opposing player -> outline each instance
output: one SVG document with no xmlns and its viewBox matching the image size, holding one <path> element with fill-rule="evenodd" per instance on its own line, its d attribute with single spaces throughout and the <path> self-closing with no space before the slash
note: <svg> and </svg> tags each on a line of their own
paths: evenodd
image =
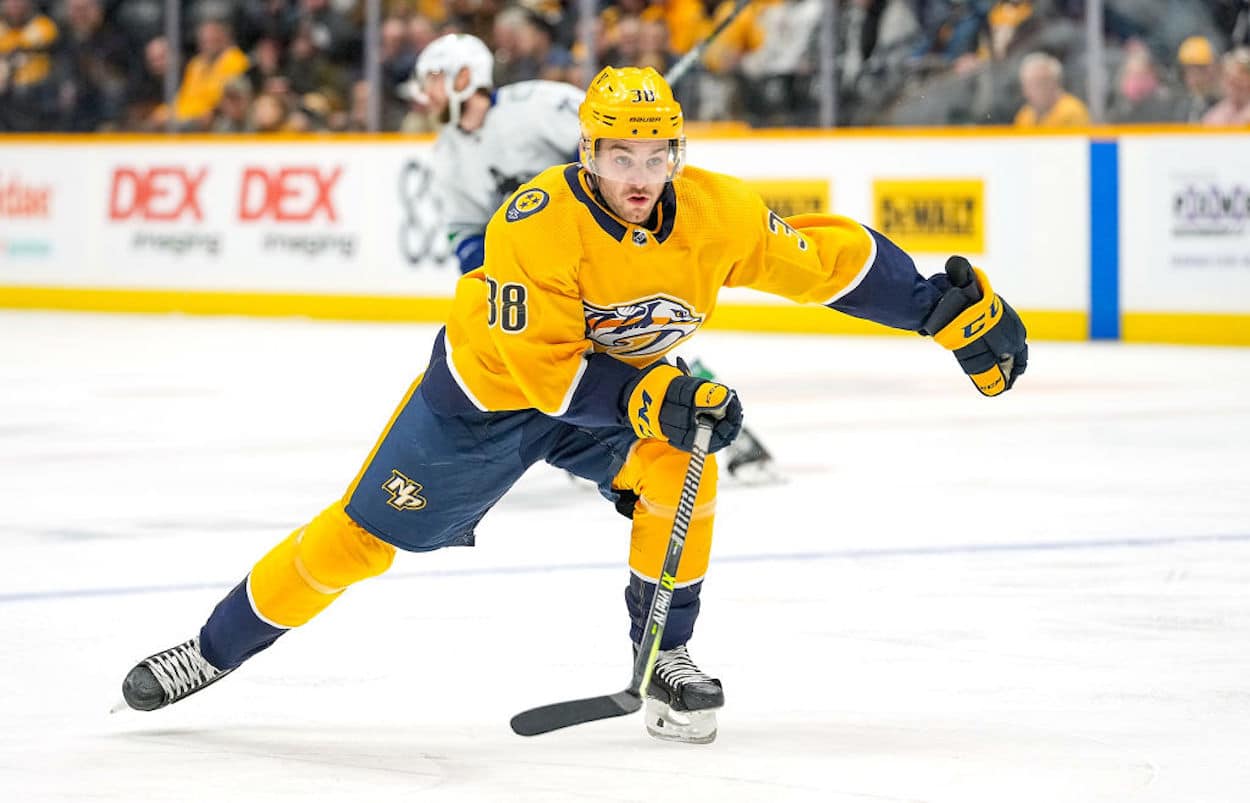
<svg viewBox="0 0 1250 803">
<path fill-rule="evenodd" d="M 482 265 L 486 225 L 493 214 L 518 187 L 552 165 L 576 161 L 580 134 L 576 115 L 585 93 L 570 84 L 543 80 L 531 80 L 493 89 L 494 56 L 483 42 L 472 35 L 456 33 L 437 38 L 422 51 L 414 70 L 413 90 L 422 93 L 426 104 L 444 123 L 431 154 L 432 188 L 440 201 L 452 248 L 463 274 Z"/>
<path fill-rule="evenodd" d="M 577 113 L 585 92 L 561 81 L 531 80 L 493 89 L 494 56 L 481 40 L 468 34 L 446 34 L 424 48 L 414 70 L 412 91 L 420 92 L 427 106 L 444 122 L 431 155 L 432 191 L 440 202 L 452 249 L 464 274 L 483 263 L 486 226 L 492 215 L 518 187 L 549 167 L 577 161 L 580 130 Z M 776 479 L 771 454 L 753 432 L 745 428 L 726 453 L 728 473 L 749 483 Z M 711 371 L 696 360 L 694 373 L 713 380 Z"/>
<path fill-rule="evenodd" d="M 218 605 L 195 637 L 141 661 L 124 679 L 123 696 L 133 709 L 152 710 L 177 701 L 219 680 L 290 629 L 306 623 L 354 583 L 387 570 L 398 548 L 417 552 L 472 542 L 478 522 L 531 464 L 542 460 L 592 480 L 611 499 L 634 494 L 626 607 L 636 646 L 664 556 L 698 416 L 712 402 L 724 409 L 711 441 L 713 452 L 734 439 L 743 409 L 728 387 L 685 374 L 663 356 L 692 337 L 714 311 L 721 287 L 747 286 L 933 337 L 950 350 L 984 395 L 1005 393 L 1024 371 L 1028 357 L 1024 326 L 979 270 L 970 282 L 920 277 L 911 259 L 887 238 L 848 218 L 830 215 L 776 216 L 741 180 L 686 167 L 682 111 L 662 78 L 651 69 L 604 69 L 593 82 L 581 109 L 580 163 L 546 170 L 514 194 L 487 227 L 484 266 L 460 278 L 449 322 L 436 338 L 427 369 L 412 387 L 344 496 L 272 549 Z M 715 458 L 709 458 L 691 517 L 661 650 L 647 694 L 647 730 L 659 738 L 705 743 L 716 736 L 716 713 L 725 701 L 721 683 L 696 665 L 688 652 L 710 554 L 717 481 Z M 951 258 L 950 276 L 967 263 Z"/>
</svg>

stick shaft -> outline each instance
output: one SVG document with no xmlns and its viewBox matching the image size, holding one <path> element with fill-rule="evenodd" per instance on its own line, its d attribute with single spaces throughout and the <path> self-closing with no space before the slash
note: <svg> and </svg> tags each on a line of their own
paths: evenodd
<svg viewBox="0 0 1250 803">
<path fill-rule="evenodd" d="M 693 514 L 694 505 L 701 482 L 712 433 L 712 422 L 705 418 L 698 422 L 689 464 L 685 476 L 665 558 L 653 597 L 635 661 L 631 687 L 637 690 L 640 697 L 644 696 L 656 662 L 671 603 L 682 553 Z"/>
</svg>

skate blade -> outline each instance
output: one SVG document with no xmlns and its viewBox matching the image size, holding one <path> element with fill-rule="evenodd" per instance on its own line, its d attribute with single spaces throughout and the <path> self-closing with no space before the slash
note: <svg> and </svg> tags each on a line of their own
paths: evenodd
<svg viewBox="0 0 1250 803">
<path fill-rule="evenodd" d="M 648 698 L 645 711 L 647 732 L 655 739 L 691 744 L 709 744 L 715 740 L 718 732 L 715 708 L 698 711 L 675 711 L 666 704 L 654 698 Z"/>
<path fill-rule="evenodd" d="M 109 710 L 109 714 L 116 714 L 125 711 L 131 710 L 130 707 L 123 698 L 117 701 Z"/>
</svg>

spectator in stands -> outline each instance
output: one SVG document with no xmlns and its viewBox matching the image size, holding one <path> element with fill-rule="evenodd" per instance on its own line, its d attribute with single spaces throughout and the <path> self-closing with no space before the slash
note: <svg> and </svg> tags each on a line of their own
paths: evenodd
<svg viewBox="0 0 1250 803">
<path fill-rule="evenodd" d="M 167 40 L 161 35 L 148 41 L 144 47 L 142 64 L 132 70 L 125 91 L 123 126 L 129 130 L 151 130 L 157 127 L 165 117 L 163 110 L 165 75 L 169 65 L 170 53 Z"/>
<path fill-rule="evenodd" d="M 639 52 L 636 62 L 631 66 L 651 67 L 661 74 L 665 74 L 676 60 L 676 56 L 669 50 L 670 37 L 666 25 L 662 20 L 657 19 L 642 22 L 639 32 Z"/>
<path fill-rule="evenodd" d="M 347 80 L 343 70 L 334 64 L 318 45 L 313 26 L 301 21 L 288 48 L 288 62 L 285 72 L 292 92 L 297 97 L 292 105 L 293 110 L 298 104 L 298 98 L 310 93 L 318 93 L 341 100 L 346 97 Z"/>
<path fill-rule="evenodd" d="M 616 27 L 622 20 L 627 18 L 640 19 L 642 14 L 648 10 L 648 0 L 618 0 L 607 4 L 599 15 L 602 33 L 608 46 L 599 48 L 598 52 L 601 59 L 615 41 L 616 37 Z"/>
<path fill-rule="evenodd" d="M 846 8 L 842 25 L 845 31 L 845 51 L 842 55 L 840 67 L 840 77 L 845 88 L 851 86 L 865 70 L 865 66 L 876 54 L 878 61 L 889 52 L 909 43 L 915 44 L 915 40 L 921 34 L 919 25 L 909 0 L 852 0 Z"/>
<path fill-rule="evenodd" d="M 311 92 L 303 95 L 288 115 L 284 130 L 300 133 L 318 132 L 327 130 L 327 121 L 332 112 L 331 102 L 326 96 L 318 92 Z"/>
<path fill-rule="evenodd" d="M 546 13 L 528 13 L 521 31 L 521 49 L 524 57 L 537 66 L 536 77 L 540 79 L 575 83 L 577 79 L 571 52 L 556 39 L 558 29 L 556 16 Z"/>
<path fill-rule="evenodd" d="M 1083 102 L 1062 89 L 1063 68 L 1059 61 L 1046 53 L 1036 52 L 1028 54 L 1023 60 L 1019 72 L 1020 87 L 1026 103 L 1015 116 L 1015 125 L 1019 127 L 1067 127 L 1088 125 L 1089 119 L 1087 108 Z"/>
<path fill-rule="evenodd" d="M 664 49 L 674 53 L 684 53 L 691 49 L 708 31 L 707 18 L 702 0 L 657 0 L 638 13 L 641 23 L 662 22 L 669 36 L 668 46 Z"/>
<path fill-rule="evenodd" d="M 922 37 L 918 21 L 908 0 L 851 0 L 839 25 L 844 39 L 838 73 L 840 105 L 852 115 L 863 106 L 878 107 L 889 96 L 897 94 L 903 80 L 903 63 L 914 50 Z"/>
<path fill-rule="evenodd" d="M 456 32 L 468 33 L 489 42 L 494 20 L 505 0 L 445 0 L 446 12 L 446 29 L 441 33 Z"/>
<path fill-rule="evenodd" d="M 284 73 L 267 78 L 259 91 L 255 93 L 258 100 L 261 95 L 268 95 L 280 99 L 287 110 L 295 105 L 296 97 L 291 87 L 290 79 Z"/>
<path fill-rule="evenodd" d="M 107 123 L 111 124 L 120 117 L 126 85 L 127 64 L 130 58 L 129 47 L 126 37 L 105 22 L 99 0 L 68 0 L 66 7 L 66 23 L 57 56 L 59 127 L 63 130 L 83 132 L 95 131 Z"/>
<path fill-rule="evenodd" d="M 745 8 L 708 47 L 703 60 L 704 74 L 695 73 L 673 88 L 689 114 L 693 105 L 693 118 L 701 120 L 728 120 L 735 116 L 738 103 L 737 91 L 739 83 L 738 73 L 741 61 L 745 55 L 758 49 L 763 45 L 765 35 L 757 20 L 760 4 L 752 3 Z M 733 0 L 712 1 L 715 7 L 708 25 L 717 26 L 731 13 L 735 5 Z M 691 104 L 683 94 L 689 81 L 697 82 L 696 103 Z"/>
<path fill-rule="evenodd" d="M 381 26 L 380 62 L 381 74 L 381 129 L 396 131 L 406 111 L 406 105 L 398 93 L 400 88 L 411 76 L 416 63 L 417 53 L 408 34 L 408 24 L 397 15 L 385 19 Z"/>
<path fill-rule="evenodd" d="M 393 93 L 394 89 L 410 78 L 416 62 L 417 54 L 408 36 L 408 26 L 401 17 L 391 16 L 382 21 L 380 28 L 379 57 L 384 88 L 387 93 Z"/>
<path fill-rule="evenodd" d="M 246 76 L 251 84 L 253 95 L 261 93 L 269 80 L 283 75 L 284 62 L 283 45 L 278 39 L 270 37 L 264 37 L 256 40 L 249 57 L 249 65 Z"/>
<path fill-rule="evenodd" d="M 212 117 L 226 84 L 234 78 L 245 73 L 249 65 L 247 56 L 233 43 L 232 32 L 227 24 L 218 20 L 207 20 L 199 24 L 197 31 L 197 54 L 188 62 L 175 101 L 173 111 L 174 126 L 179 130 L 206 130 L 212 122 Z"/>
<path fill-rule="evenodd" d="M 1177 61 L 1180 68 L 1186 93 L 1181 105 L 1177 119 L 1186 122 L 1200 122 L 1204 114 L 1217 102 L 1219 94 L 1219 71 L 1216 61 L 1214 48 L 1205 36 L 1191 36 L 1183 41 L 1177 53 Z"/>
<path fill-rule="evenodd" d="M 48 17 L 37 12 L 31 0 L 1 0 L 0 5 L 0 130 L 32 131 L 47 130 L 54 126 L 56 105 L 56 85 L 53 74 L 52 50 L 56 46 L 59 34 L 56 24 Z"/>
<path fill-rule="evenodd" d="M 334 9 L 329 0 L 300 0 L 299 9 L 293 22 L 295 30 L 303 26 L 308 31 L 316 48 L 327 56 L 329 60 L 345 64 L 359 64 L 361 53 L 359 31 L 345 16 Z"/>
<path fill-rule="evenodd" d="M 265 93 L 257 97 L 253 104 L 250 117 L 251 121 L 250 130 L 257 133 L 278 133 L 286 130 L 288 111 L 285 100 L 277 95 Z"/>
<path fill-rule="evenodd" d="M 744 105 L 749 120 L 756 125 L 809 124 L 815 113 L 815 105 L 807 100 L 814 65 L 807 55 L 809 45 L 818 29 L 825 4 L 820 0 L 784 0 L 761 8 L 758 19 L 765 36 L 762 46 L 742 58 L 741 67 L 747 84 L 742 89 Z"/>
<path fill-rule="evenodd" d="M 753 3 L 744 8 L 717 38 L 710 42 L 704 56 L 704 64 L 708 71 L 717 74 L 729 73 L 735 69 L 744 55 L 759 48 L 763 44 L 764 32 L 760 27 L 757 20 L 759 4 Z M 710 0 L 715 9 L 709 21 L 709 34 L 712 27 L 721 23 L 733 10 L 736 4 L 733 0 Z"/>
<path fill-rule="evenodd" d="M 604 37 L 609 47 L 600 54 L 600 66 L 622 64 L 635 65 L 641 51 L 641 36 L 642 22 L 639 17 L 630 15 L 620 17 L 608 29 Z"/>
<path fill-rule="evenodd" d="M 917 53 L 919 69 L 929 71 L 947 67 L 963 57 L 975 55 L 979 41 L 988 27 L 989 0 L 946 0 L 946 2 L 932 2 L 922 9 L 922 17 L 927 21 L 925 25 L 926 36 L 924 43 Z"/>
<path fill-rule="evenodd" d="M 1161 81 L 1149 51 L 1141 42 L 1134 42 L 1126 46 L 1126 54 L 1121 67 L 1114 97 L 1107 112 L 1107 121 L 1114 123 L 1138 123 L 1175 120 L 1180 114 L 1180 102 Z"/>
<path fill-rule="evenodd" d="M 1034 3 L 1023 0 L 1002 0 L 991 7 L 987 17 L 987 33 L 989 56 L 996 61 L 1003 61 L 1014 51 L 1018 51 L 1022 45 L 1034 40 L 1045 23 L 1040 14 L 1035 13 Z"/>
<path fill-rule="evenodd" d="M 281 44 L 289 41 L 293 33 L 293 13 L 288 0 L 245 0 L 240 11 L 240 41 L 247 43 L 255 43 L 261 40 L 273 40 Z"/>
<path fill-rule="evenodd" d="M 343 122 L 342 130 L 353 132 L 365 132 L 369 130 L 368 113 L 369 85 L 367 81 L 361 80 L 354 82 L 351 88 L 348 108 L 346 118 Z M 411 88 L 412 84 L 405 84 L 402 90 L 406 92 Z"/>
<path fill-rule="evenodd" d="M 497 87 L 523 80 L 522 72 L 525 67 L 522 63 L 521 47 L 522 43 L 522 30 L 526 24 L 526 12 L 518 6 L 511 6 L 501 11 L 494 19 L 492 29 L 493 50 L 495 55 L 494 82 Z"/>
<path fill-rule="evenodd" d="M 571 37 L 570 53 L 573 61 L 571 71 L 576 77 L 575 85 L 582 87 L 586 86 L 599 69 L 599 58 L 607 49 L 604 24 L 601 14 L 589 17 L 577 17 Z"/>
<path fill-rule="evenodd" d="M 418 14 L 408 18 L 406 32 L 409 49 L 417 56 L 440 34 L 431 19 L 423 15 Z"/>
<path fill-rule="evenodd" d="M 252 83 L 244 76 L 239 76 L 226 83 L 210 129 L 214 133 L 227 133 L 234 134 L 247 132 L 249 128 L 249 113 L 253 98 Z"/>
<path fill-rule="evenodd" d="M 1250 125 L 1250 48 L 1240 47 L 1226 54 L 1222 60 L 1222 69 L 1221 82 L 1223 93 L 1223 98 L 1202 117 L 1202 124 L 1210 126 L 1235 126 Z"/>
</svg>

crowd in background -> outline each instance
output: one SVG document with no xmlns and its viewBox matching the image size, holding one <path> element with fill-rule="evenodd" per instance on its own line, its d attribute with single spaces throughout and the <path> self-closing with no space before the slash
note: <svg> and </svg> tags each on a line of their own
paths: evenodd
<svg viewBox="0 0 1250 803">
<path fill-rule="evenodd" d="M 225 132 L 358 131 L 368 128 L 369 85 L 363 79 L 363 5 L 361 0 L 182 0 L 183 40 L 173 49 L 165 36 L 164 0 L 0 0 L 0 131 L 176 130 Z M 821 80 L 820 22 L 831 0 L 754 0 L 709 48 L 701 64 L 674 87 L 691 120 L 742 120 L 752 125 L 813 125 L 832 92 L 839 125 L 1084 125 L 1088 120 L 1085 0 L 840 0 L 835 24 L 834 89 Z M 419 52 L 441 33 L 460 31 L 478 35 L 496 52 L 498 85 L 541 77 L 583 85 L 601 64 L 653 66 L 663 72 L 732 11 L 733 0 L 600 0 L 596 17 L 582 22 L 578 0 L 381 0 L 381 129 L 422 132 L 436 127 L 408 86 Z M 1106 122 L 1183 122 L 1229 125 L 1250 124 L 1250 0 L 1105 0 Z M 165 103 L 164 77 L 175 51 L 183 53 L 175 102 Z"/>
</svg>

